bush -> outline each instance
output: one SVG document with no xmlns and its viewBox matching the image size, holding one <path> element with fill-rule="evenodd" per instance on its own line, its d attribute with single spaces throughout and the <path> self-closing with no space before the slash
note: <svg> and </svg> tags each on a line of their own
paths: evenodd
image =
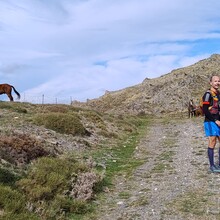
<svg viewBox="0 0 220 220">
<path fill-rule="evenodd" d="M 12 190 L 10 187 L 6 186 L 0 185 L 0 207 L 1 207 L 6 211 L 14 213 L 18 213 L 23 211 L 25 208 L 25 199 L 23 195 L 15 190 Z"/>
<path fill-rule="evenodd" d="M 33 163 L 28 172 L 26 178 L 21 179 L 17 183 L 18 188 L 22 191 L 31 205 L 31 211 L 36 213 L 44 219 L 55 219 L 55 217 L 61 216 L 70 212 L 78 214 L 84 213 L 89 210 L 87 201 L 91 199 L 94 194 L 93 187 L 96 188 L 96 184 L 99 185 L 103 178 L 99 175 L 94 173 L 85 163 L 79 162 L 72 158 L 44 158 L 40 158 Z"/>
<path fill-rule="evenodd" d="M 38 140 L 34 138 L 29 135 L 25 134 L 13 133 L 15 134 L 7 135 L 1 135 L 0 138 L 0 157 L 13 164 L 18 165 L 22 165 L 26 164 L 35 159 L 39 157 L 51 155 L 53 154 L 44 148 L 44 144 L 42 143 Z"/>
<path fill-rule="evenodd" d="M 104 123 L 102 117 L 101 119 L 101 115 L 98 113 L 94 111 L 85 111 L 81 114 L 90 121 L 92 121 L 94 123 Z"/>
<path fill-rule="evenodd" d="M 57 132 L 62 133 L 76 135 L 85 135 L 86 133 L 86 131 L 81 122 L 79 118 L 76 114 L 52 113 L 48 113 L 44 114 L 39 114 L 34 118 L 34 122 L 38 125 L 42 125 L 49 129 L 53 130 Z"/>
<path fill-rule="evenodd" d="M 2 168 L 0 168 L 0 184 L 8 185 L 13 186 L 15 183 L 20 177 L 17 175 L 13 173 L 6 169 Z"/>
<path fill-rule="evenodd" d="M 7 110 L 11 109 L 9 110 L 20 113 L 26 113 L 28 112 L 24 105 L 23 105 L 20 103 L 12 102 L 8 102 L 0 101 L 0 108 L 3 109 L 9 109 Z"/>
<path fill-rule="evenodd" d="M 31 220 L 39 220 L 39 218 L 34 215 L 35 214 L 29 212 L 26 207 L 26 200 L 24 195 L 17 191 L 10 188 L 11 187 L 0 185 L 0 207 L 1 211 L 2 211 L 0 215 L 0 219 L 5 220 L 22 220 L 26 219 Z"/>
<path fill-rule="evenodd" d="M 43 105 L 41 111 L 41 112 L 45 113 L 49 113 L 53 112 L 58 113 L 67 113 L 69 110 L 69 106 L 65 105 L 56 105 L 52 104 L 50 105 Z"/>
<path fill-rule="evenodd" d="M 3 215 L 2 217 L 1 215 L 1 220 L 40 220 L 39 217 L 38 217 L 35 215 L 31 213 L 18 213 L 20 214 L 14 213 L 9 213 L 11 212 L 4 214 Z"/>
<path fill-rule="evenodd" d="M 22 187 L 22 189 L 31 201 L 36 201 L 40 199 L 49 200 L 53 198 L 57 193 L 61 193 L 65 190 L 69 188 L 70 180 L 72 178 L 74 179 L 78 172 L 81 172 L 87 170 L 86 165 L 75 161 L 76 160 L 66 160 L 59 158 L 51 158 L 45 157 L 37 160 L 32 167 L 28 173 L 27 178 L 23 179 L 18 182 L 18 185 Z"/>
</svg>

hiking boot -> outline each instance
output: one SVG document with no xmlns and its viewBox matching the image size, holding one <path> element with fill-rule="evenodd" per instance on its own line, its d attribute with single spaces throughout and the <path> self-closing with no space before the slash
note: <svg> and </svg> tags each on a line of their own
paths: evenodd
<svg viewBox="0 0 220 220">
<path fill-rule="evenodd" d="M 216 173 L 220 173 L 220 169 L 219 169 L 214 165 L 215 166 L 211 166 L 209 170 L 211 171 L 209 172 Z"/>
<path fill-rule="evenodd" d="M 217 165 L 216 163 L 215 167 L 220 170 L 220 165 Z"/>
</svg>

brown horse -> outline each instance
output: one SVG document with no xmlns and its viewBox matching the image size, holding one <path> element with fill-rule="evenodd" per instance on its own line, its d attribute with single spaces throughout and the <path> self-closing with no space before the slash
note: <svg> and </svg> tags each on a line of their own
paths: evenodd
<svg viewBox="0 0 220 220">
<path fill-rule="evenodd" d="M 203 111 L 200 106 L 197 106 L 195 110 L 195 115 L 196 117 L 201 116 L 203 116 L 203 114 L 204 116 Z"/>
<path fill-rule="evenodd" d="M 188 116 L 189 118 L 194 117 L 203 116 L 203 112 L 200 106 L 197 106 L 195 105 L 193 100 L 191 98 L 188 104 Z"/>
<path fill-rule="evenodd" d="M 20 99 L 20 95 L 12 85 L 6 84 L 0 84 L 0 95 L 3 94 L 5 94 L 9 97 L 10 101 L 13 101 L 13 98 L 11 94 L 12 90 L 12 88 L 17 95 L 18 97 L 18 99 Z"/>
</svg>

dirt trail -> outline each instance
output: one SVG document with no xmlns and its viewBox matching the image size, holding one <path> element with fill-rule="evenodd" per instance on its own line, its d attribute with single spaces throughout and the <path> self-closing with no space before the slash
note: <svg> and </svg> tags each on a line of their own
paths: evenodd
<svg viewBox="0 0 220 220">
<path fill-rule="evenodd" d="M 149 129 L 146 136 L 141 141 L 136 150 L 135 155 L 136 159 L 144 159 L 146 162 L 140 167 L 134 171 L 131 177 L 121 176 L 116 178 L 114 190 L 107 195 L 107 199 L 100 207 L 101 214 L 98 219 L 103 220 L 126 220 L 131 219 L 150 220 L 171 219 L 169 220 L 182 219 L 220 219 L 220 175 L 216 174 L 212 174 L 208 172 L 207 146 L 207 140 L 204 136 L 203 127 L 203 118 L 190 119 L 174 120 L 157 119 L 153 125 Z M 217 157 L 217 149 L 215 154 Z"/>
</svg>

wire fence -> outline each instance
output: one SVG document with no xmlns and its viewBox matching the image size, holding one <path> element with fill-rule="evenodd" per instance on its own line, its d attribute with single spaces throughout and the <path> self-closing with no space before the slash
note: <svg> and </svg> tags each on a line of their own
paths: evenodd
<svg viewBox="0 0 220 220">
<path fill-rule="evenodd" d="M 70 96 L 69 97 L 59 96 L 51 96 L 43 94 L 38 96 L 29 94 L 23 93 L 20 98 L 19 101 L 16 96 L 17 95 L 13 95 L 14 99 L 14 101 L 22 102 L 26 102 L 34 104 L 68 104 L 70 105 L 73 101 L 77 100 L 72 98 L 74 97 Z M 7 95 L 2 95 L 1 98 L 2 101 L 9 101 Z"/>
</svg>

